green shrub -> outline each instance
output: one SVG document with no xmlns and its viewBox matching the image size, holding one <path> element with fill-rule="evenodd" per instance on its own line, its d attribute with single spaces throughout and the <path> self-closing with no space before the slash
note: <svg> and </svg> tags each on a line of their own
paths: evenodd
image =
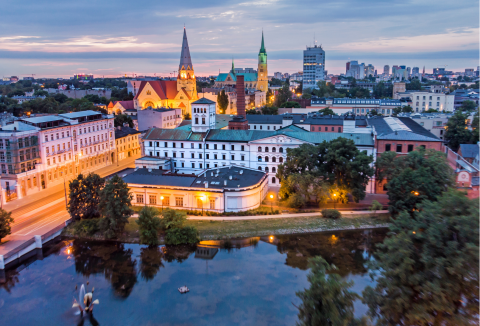
<svg viewBox="0 0 480 326">
<path fill-rule="evenodd" d="M 198 232 L 196 228 L 192 226 L 188 226 L 183 228 L 172 228 L 166 231 L 165 243 L 168 245 L 195 244 L 198 243 Z"/>
<path fill-rule="evenodd" d="M 158 245 L 158 232 L 161 228 L 161 222 L 159 216 L 158 218 L 159 210 L 153 207 L 146 206 L 139 212 L 139 218 L 135 221 L 139 226 L 140 242 L 147 245 L 152 246 Z"/>
<path fill-rule="evenodd" d="M 336 219 L 337 219 L 341 217 L 341 212 L 335 209 L 323 209 L 321 212 L 323 217 L 327 218 Z"/>
<path fill-rule="evenodd" d="M 186 220 L 186 213 L 183 211 L 177 211 L 173 209 L 167 208 L 168 209 L 164 209 L 162 213 L 163 217 L 161 220 L 161 225 L 162 229 L 167 230 L 177 228 L 182 228 L 183 225 Z"/>
<path fill-rule="evenodd" d="M 99 223 L 100 225 L 101 218 L 93 218 L 91 219 L 84 219 L 76 222 L 74 226 L 74 234 L 77 235 L 86 235 L 91 236 L 93 235 L 100 230 Z"/>
<path fill-rule="evenodd" d="M 301 195 L 297 194 L 294 194 L 290 195 L 287 201 L 287 203 L 288 207 L 295 208 L 300 208 L 304 206 L 306 202 L 305 198 Z"/>
</svg>

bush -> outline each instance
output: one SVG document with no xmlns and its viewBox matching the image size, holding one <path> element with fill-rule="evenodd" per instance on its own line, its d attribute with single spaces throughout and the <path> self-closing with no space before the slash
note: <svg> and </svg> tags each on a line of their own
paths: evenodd
<svg viewBox="0 0 480 326">
<path fill-rule="evenodd" d="M 84 219 L 79 221 L 75 223 L 74 228 L 74 234 L 79 235 L 86 235 L 91 236 L 93 235 L 100 230 L 99 223 L 100 225 L 101 218 L 96 218 L 92 219 Z"/>
<path fill-rule="evenodd" d="M 323 217 L 327 218 L 336 219 L 340 218 L 341 217 L 341 213 L 338 210 L 334 209 L 323 209 L 321 212 Z"/>
<path fill-rule="evenodd" d="M 11 234 L 11 224 L 13 223 L 13 219 L 11 216 L 11 212 L 8 212 L 2 209 L 0 209 L 0 242 L 3 240 L 1 239 L 5 237 L 10 234 Z"/>
<path fill-rule="evenodd" d="M 190 226 L 182 228 L 172 228 L 166 231 L 165 243 L 168 245 L 195 244 L 198 243 L 198 233 L 197 228 Z"/>
<path fill-rule="evenodd" d="M 186 213 L 183 211 L 177 211 L 173 209 L 167 208 L 168 209 L 164 209 L 162 213 L 163 217 L 161 220 L 161 225 L 162 229 L 167 230 L 177 228 L 182 228 L 183 225 L 186 220 Z"/>
<path fill-rule="evenodd" d="M 135 221 L 139 226 L 140 238 L 140 242 L 147 245 L 152 246 L 158 245 L 158 232 L 161 227 L 161 222 L 158 216 L 159 213 L 157 208 L 146 206 L 139 212 L 139 218 Z"/>
<path fill-rule="evenodd" d="M 293 194 L 291 195 L 290 195 L 287 201 L 287 206 L 291 208 L 300 208 L 304 206 L 306 202 L 305 198 L 301 195 L 297 194 Z"/>
</svg>

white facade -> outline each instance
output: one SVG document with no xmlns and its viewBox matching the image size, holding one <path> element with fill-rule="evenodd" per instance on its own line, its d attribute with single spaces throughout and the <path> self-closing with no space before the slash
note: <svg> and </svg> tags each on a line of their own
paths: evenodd
<svg viewBox="0 0 480 326">
<path fill-rule="evenodd" d="M 394 94 L 396 98 L 409 98 L 411 102 L 411 107 L 415 110 L 413 111 L 421 113 L 430 109 L 438 110 L 440 112 L 454 112 L 454 101 L 455 95 L 434 92 L 416 91 L 409 91 Z"/>
<path fill-rule="evenodd" d="M 192 132 L 205 132 L 210 129 L 214 129 L 216 124 L 216 106 L 215 102 L 204 98 L 199 100 L 192 103 Z"/>
</svg>

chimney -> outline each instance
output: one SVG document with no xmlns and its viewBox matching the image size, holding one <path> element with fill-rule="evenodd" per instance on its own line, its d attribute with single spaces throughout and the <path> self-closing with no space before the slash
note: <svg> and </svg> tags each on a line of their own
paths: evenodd
<svg viewBox="0 0 480 326">
<path fill-rule="evenodd" d="M 205 182 L 205 188 L 208 188 L 208 182 L 209 181 Z"/>
<path fill-rule="evenodd" d="M 246 117 L 245 102 L 245 95 L 244 80 L 244 76 L 242 75 L 237 75 L 236 85 L 237 97 L 237 116 L 239 116 Z"/>
<path fill-rule="evenodd" d="M 224 186 L 227 186 L 227 180 L 224 180 Z"/>
</svg>

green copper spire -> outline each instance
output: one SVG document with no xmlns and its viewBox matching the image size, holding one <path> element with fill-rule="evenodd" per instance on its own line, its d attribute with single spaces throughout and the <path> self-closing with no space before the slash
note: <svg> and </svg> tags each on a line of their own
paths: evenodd
<svg viewBox="0 0 480 326">
<path fill-rule="evenodd" d="M 261 48 L 259 53 L 265 53 L 266 55 L 266 52 L 264 44 L 264 40 L 263 29 L 262 31 L 262 37 Z"/>
<path fill-rule="evenodd" d="M 234 67 L 234 60 L 232 57 L 232 70 L 231 70 L 233 74 L 235 72 Z"/>
</svg>

